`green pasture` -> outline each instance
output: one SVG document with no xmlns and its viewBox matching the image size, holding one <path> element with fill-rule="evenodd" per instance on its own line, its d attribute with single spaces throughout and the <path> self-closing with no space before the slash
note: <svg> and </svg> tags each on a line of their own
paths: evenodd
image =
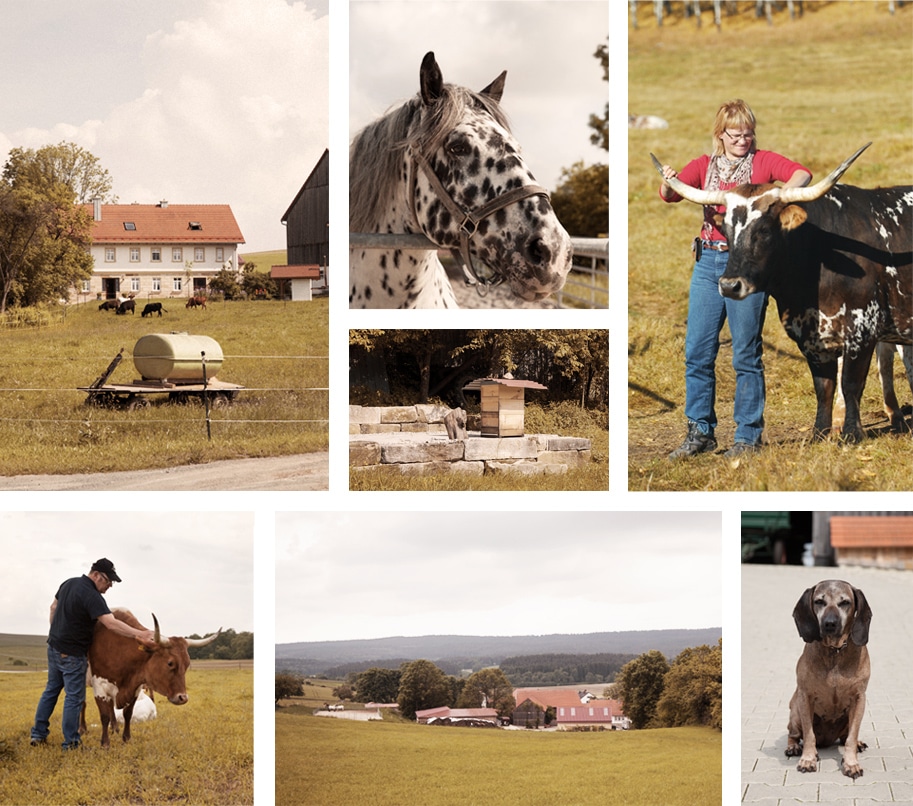
<svg viewBox="0 0 913 806">
<path fill-rule="evenodd" d="M 841 180 L 864 188 L 913 183 L 913 8 L 907 5 L 891 16 L 882 3 L 805 3 L 805 16 L 792 22 L 781 13 L 771 28 L 748 13 L 724 20 L 719 33 L 706 13 L 702 29 L 679 14 L 658 30 L 650 15 L 651 4 L 642 3 L 639 30 L 629 30 L 629 113 L 658 115 L 670 123 L 666 130 L 628 130 L 628 167 L 629 489 L 643 490 L 909 490 L 913 484 L 910 437 L 889 434 L 874 363 L 862 403 L 863 424 L 871 438 L 858 447 L 834 441 L 814 442 L 815 395 L 807 364 L 779 322 L 776 303 L 771 299 L 764 326 L 768 446 L 759 454 L 729 462 L 716 453 L 673 464 L 665 456 L 684 439 L 684 339 L 691 265 L 690 244 L 700 227 L 701 211 L 688 202 L 668 206 L 658 198 L 659 179 L 648 154 L 677 168 L 710 149 L 710 129 L 719 104 L 736 96 L 749 102 L 757 116 L 759 147 L 780 152 L 808 166 L 819 180 L 867 141 L 874 142 Z M 717 437 L 721 451 L 732 445 L 734 377 L 727 329 L 717 362 Z M 902 405 L 911 401 L 900 362 L 895 362 L 895 383 Z M 877 71 L 877 80 L 872 65 L 891 65 Z"/>
<path fill-rule="evenodd" d="M 133 725 L 131 743 L 125 744 L 115 735 L 107 752 L 100 747 L 100 729 L 97 709 L 88 691 L 87 716 L 89 731 L 80 750 L 63 753 L 60 723 L 63 701 L 62 695 L 51 721 L 51 735 L 46 745 L 30 747 L 29 734 L 38 700 L 46 684 L 46 675 L 37 673 L 0 674 L 0 803 L 33 806 L 44 804 L 194 804 L 249 804 L 253 802 L 253 671 L 227 667 L 221 669 L 189 670 L 187 678 L 189 701 L 185 706 L 172 706 L 164 697 L 156 696 L 157 719 Z"/>
<path fill-rule="evenodd" d="M 328 439 L 328 343 L 328 299 L 299 303 L 275 301 L 211 302 L 205 310 L 185 309 L 185 298 L 162 299 L 167 312 L 160 318 L 100 311 L 95 301 L 42 312 L 30 311 L 29 322 L 14 326 L 0 322 L 3 346 L 0 365 L 0 475 L 100 472 L 175 466 L 224 459 L 282 455 L 327 450 Z M 141 335 L 182 331 L 215 338 L 225 355 L 218 379 L 244 386 L 233 405 L 212 409 L 211 442 L 207 438 L 204 407 L 198 403 L 171 405 L 164 394 L 150 396 L 151 406 L 133 411 L 86 406 L 87 395 L 76 388 L 89 385 L 105 370 L 122 347 L 124 358 L 108 382 L 129 384 L 138 377 L 132 362 L 132 348 Z M 137 299 L 139 310 L 147 300 Z"/>
<path fill-rule="evenodd" d="M 567 733 L 440 727 L 388 721 L 363 723 L 278 711 L 276 715 L 276 802 L 278 806 L 363 804 L 367 806 L 400 806 L 405 803 L 420 803 L 424 806 L 460 804 L 521 804 L 525 806 L 594 806 L 598 804 L 643 804 L 668 806 L 719 803 L 721 798 L 721 733 L 701 727 L 632 732 Z"/>
</svg>

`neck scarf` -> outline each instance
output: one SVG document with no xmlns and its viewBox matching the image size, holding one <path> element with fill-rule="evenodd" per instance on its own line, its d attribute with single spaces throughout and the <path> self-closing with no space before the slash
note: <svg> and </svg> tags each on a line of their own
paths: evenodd
<svg viewBox="0 0 913 806">
<path fill-rule="evenodd" d="M 729 189 L 736 186 L 749 183 L 751 179 L 754 151 L 751 151 L 743 157 L 736 159 L 730 159 L 724 155 L 720 155 L 711 157 L 705 178 L 704 189 L 709 190 Z M 701 236 L 705 240 L 712 239 L 713 223 L 713 217 L 717 212 L 716 207 L 705 207 L 705 216 Z"/>
</svg>

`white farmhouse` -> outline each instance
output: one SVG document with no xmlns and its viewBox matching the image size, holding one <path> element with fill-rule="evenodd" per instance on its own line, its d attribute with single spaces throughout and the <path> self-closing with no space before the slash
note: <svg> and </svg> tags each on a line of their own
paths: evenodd
<svg viewBox="0 0 913 806">
<path fill-rule="evenodd" d="M 152 205 L 135 204 L 121 205 L 103 204 L 97 199 L 89 208 L 93 216 L 91 253 L 94 259 L 93 274 L 73 291 L 80 301 L 89 298 L 110 299 L 132 295 L 141 298 L 187 297 L 206 293 L 209 280 L 223 268 L 238 269 L 238 247 L 245 241 L 229 205 L 173 205 L 165 201 Z"/>
</svg>

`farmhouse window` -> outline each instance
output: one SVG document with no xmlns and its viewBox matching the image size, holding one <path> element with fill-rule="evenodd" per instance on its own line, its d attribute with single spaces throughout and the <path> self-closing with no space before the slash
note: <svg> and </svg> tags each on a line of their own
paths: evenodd
<svg viewBox="0 0 913 806">
<path fill-rule="evenodd" d="M 140 251 L 139 247 L 130 247 L 130 262 L 140 262 Z"/>
<path fill-rule="evenodd" d="M 131 292 L 140 292 L 140 277 L 130 277 Z"/>
<path fill-rule="evenodd" d="M 179 262 L 183 261 L 183 251 L 181 247 L 172 247 L 172 262 Z"/>
<path fill-rule="evenodd" d="M 152 280 L 152 290 L 155 292 L 161 292 L 161 277 L 153 277 Z"/>
<path fill-rule="evenodd" d="M 216 262 L 222 262 L 224 259 L 224 251 L 222 247 L 216 247 Z"/>
<path fill-rule="evenodd" d="M 195 247 L 194 252 L 194 260 L 197 262 L 205 262 L 205 249 L 202 247 Z"/>
<path fill-rule="evenodd" d="M 151 262 L 161 262 L 161 247 L 151 247 Z"/>
<path fill-rule="evenodd" d="M 81 281 L 81 289 L 82 293 L 89 293 L 91 289 L 91 282 L 88 278 Z"/>
<path fill-rule="evenodd" d="M 178 277 L 173 277 L 173 291 L 178 292 L 182 291 L 182 278 Z"/>
<path fill-rule="evenodd" d="M 576 716 L 576 710 L 573 706 L 570 710 L 570 715 L 572 716 Z"/>
<path fill-rule="evenodd" d="M 105 262 L 116 262 L 116 249 L 112 247 L 107 247 L 105 250 Z"/>
<path fill-rule="evenodd" d="M 126 220 L 123 224 L 125 231 L 135 231 L 136 227 L 135 222 L 126 222 Z"/>
</svg>

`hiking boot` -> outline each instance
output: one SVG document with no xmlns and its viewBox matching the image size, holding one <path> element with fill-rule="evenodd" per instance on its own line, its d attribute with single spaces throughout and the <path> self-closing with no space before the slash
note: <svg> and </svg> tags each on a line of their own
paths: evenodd
<svg viewBox="0 0 913 806">
<path fill-rule="evenodd" d="M 742 442 L 737 442 L 723 454 L 724 458 L 731 459 L 738 458 L 746 454 L 759 452 L 762 446 L 757 443 L 754 444 Z"/>
<path fill-rule="evenodd" d="M 36 747 L 34 746 L 44 745 L 48 742 L 46 738 L 32 738 L 30 741 L 30 746 Z"/>
<path fill-rule="evenodd" d="M 681 446 L 670 453 L 668 458 L 672 459 L 687 458 L 701 453 L 714 451 L 717 447 L 717 443 L 712 433 L 703 434 L 695 423 L 689 423 L 688 432 L 686 437 Z"/>
</svg>

